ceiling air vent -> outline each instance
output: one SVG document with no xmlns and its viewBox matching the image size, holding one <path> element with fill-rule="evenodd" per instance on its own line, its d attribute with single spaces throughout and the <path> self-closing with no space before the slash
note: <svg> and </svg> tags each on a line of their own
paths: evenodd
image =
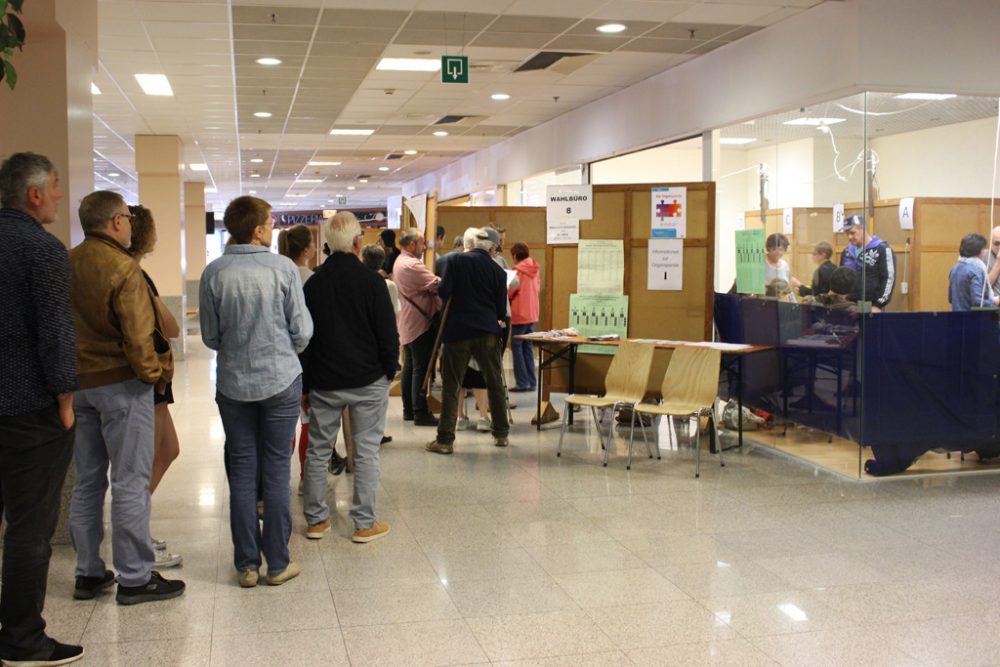
<svg viewBox="0 0 1000 667">
<path fill-rule="evenodd" d="M 552 71 L 564 75 L 572 72 L 597 59 L 598 54 L 586 53 L 554 52 L 542 51 L 517 67 L 513 72 Z"/>
<path fill-rule="evenodd" d="M 398 160 L 403 158 L 405 156 L 401 153 L 389 153 L 384 156 L 383 160 Z"/>
<path fill-rule="evenodd" d="M 434 122 L 433 125 L 456 125 L 466 127 L 470 127 L 475 125 L 484 120 L 485 120 L 486 116 L 480 115 L 471 116 L 459 115 L 446 115 Z"/>
</svg>

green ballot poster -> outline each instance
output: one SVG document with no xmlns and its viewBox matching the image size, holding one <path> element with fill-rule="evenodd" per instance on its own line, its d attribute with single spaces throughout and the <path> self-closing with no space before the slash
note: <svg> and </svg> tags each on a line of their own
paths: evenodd
<svg viewBox="0 0 1000 667">
<path fill-rule="evenodd" d="M 622 339 L 627 338 L 628 314 L 628 295 L 604 295 L 570 294 L 569 326 L 576 328 L 582 336 L 596 336 L 616 334 Z M 579 352 L 584 353 L 612 355 L 616 351 L 616 347 L 583 345 L 579 347 Z"/>
<path fill-rule="evenodd" d="M 737 292 L 741 294 L 765 294 L 765 230 L 760 229 L 752 230 L 738 230 L 735 233 L 737 282 Z"/>
</svg>

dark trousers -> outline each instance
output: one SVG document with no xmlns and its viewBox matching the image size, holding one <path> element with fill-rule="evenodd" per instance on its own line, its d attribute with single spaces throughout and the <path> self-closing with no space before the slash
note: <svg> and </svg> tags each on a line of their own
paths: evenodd
<svg viewBox="0 0 1000 667">
<path fill-rule="evenodd" d="M 73 430 L 67 431 L 62 427 L 56 404 L 34 412 L 13 417 L 0 417 L 0 509 L 6 524 L 4 541 L 0 606 L 0 659 L 45 659 L 51 654 L 52 644 L 45 634 L 45 622 L 42 618 L 51 550 L 50 541 L 58 520 L 62 485 L 72 456 Z"/>
<path fill-rule="evenodd" d="M 424 379 L 429 365 L 437 332 L 437 328 L 433 326 L 417 338 L 404 346 L 404 362 L 402 370 L 401 387 L 401 393 L 404 415 L 408 417 L 412 415 L 425 416 L 430 414 L 423 388 Z"/>
<path fill-rule="evenodd" d="M 462 381 L 471 356 L 476 359 L 483 375 L 487 386 L 492 423 L 492 432 L 495 437 L 506 437 L 510 429 L 507 417 L 507 399 L 502 377 L 501 356 L 501 339 L 496 334 L 488 334 L 475 338 L 445 343 L 443 347 L 441 368 L 443 385 L 442 398 L 442 406 L 437 435 L 437 442 L 444 444 L 454 443 L 457 410 Z"/>
</svg>

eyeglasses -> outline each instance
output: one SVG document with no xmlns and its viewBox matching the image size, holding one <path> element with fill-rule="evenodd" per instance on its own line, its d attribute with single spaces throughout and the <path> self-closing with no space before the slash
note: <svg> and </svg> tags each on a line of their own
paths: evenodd
<svg viewBox="0 0 1000 667">
<path fill-rule="evenodd" d="M 992 244 L 995 247 L 1000 246 L 1000 241 L 993 241 Z"/>
<path fill-rule="evenodd" d="M 114 214 L 113 219 L 119 217 L 124 217 L 128 219 L 130 223 L 133 221 L 134 217 L 131 213 L 125 213 L 119 212 L 119 213 Z"/>
</svg>

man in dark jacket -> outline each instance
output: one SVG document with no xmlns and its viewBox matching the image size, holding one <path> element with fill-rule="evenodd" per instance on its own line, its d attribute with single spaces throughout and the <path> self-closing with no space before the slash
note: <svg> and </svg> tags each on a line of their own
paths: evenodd
<svg viewBox="0 0 1000 667">
<path fill-rule="evenodd" d="M 376 491 L 379 475 L 379 450 L 384 430 L 388 401 L 388 388 L 398 369 L 399 343 L 394 311 L 384 279 L 361 263 L 358 257 L 364 236 L 353 213 L 343 210 L 324 223 L 323 231 L 332 253 L 304 286 L 305 301 L 314 321 L 314 335 L 301 357 L 303 369 L 303 407 L 310 411 L 310 445 L 307 455 L 303 490 L 308 539 L 320 539 L 331 528 L 330 511 L 327 501 L 327 468 L 333 452 L 344 409 L 350 408 L 352 437 L 354 444 L 354 495 L 350 512 L 354 525 L 353 542 L 366 543 L 382 537 L 390 531 L 389 524 L 376 521 Z"/>
<path fill-rule="evenodd" d="M 443 348 L 441 368 L 443 384 L 441 412 L 436 439 L 425 446 L 428 451 L 450 455 L 453 451 L 460 387 L 471 356 L 475 358 L 487 384 L 494 442 L 499 448 L 509 445 L 506 394 L 501 373 L 501 340 L 502 326 L 507 316 L 506 273 L 493 260 L 489 253 L 494 244 L 489 234 L 484 229 L 476 235 L 475 247 L 467 253 L 449 255 L 438 292 L 443 300 L 451 299 L 442 334 Z"/>
<path fill-rule="evenodd" d="M 799 295 L 803 297 L 811 295 L 816 296 L 825 294 L 830 291 L 830 283 L 832 275 L 837 267 L 831 260 L 833 251 L 832 245 L 824 240 L 814 244 L 814 249 L 812 255 L 814 260 L 818 265 L 813 275 L 811 284 L 807 286 L 792 278 L 793 284 L 797 284 Z"/>
<path fill-rule="evenodd" d="M 891 300 L 895 282 L 895 259 L 889 244 L 874 235 L 866 236 L 866 232 L 861 216 L 853 215 L 845 221 L 842 231 L 847 234 L 849 244 L 842 253 L 841 265 L 855 270 L 856 274 L 855 286 L 850 296 L 851 301 L 870 301 L 872 305 L 872 312 L 882 312 Z"/>
</svg>

